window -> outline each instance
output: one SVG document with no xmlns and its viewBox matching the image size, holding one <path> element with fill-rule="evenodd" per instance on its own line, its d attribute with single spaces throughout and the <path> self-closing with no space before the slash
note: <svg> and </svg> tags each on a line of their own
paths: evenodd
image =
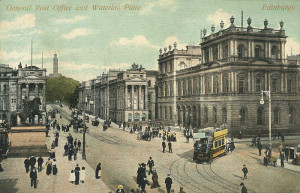
<svg viewBox="0 0 300 193">
<path fill-rule="evenodd" d="M 204 52 L 205 56 L 205 61 L 203 62 L 208 63 L 209 61 L 209 50 L 205 50 Z"/>
<path fill-rule="evenodd" d="M 279 108 L 275 108 L 274 111 L 274 124 L 279 124 Z"/>
<path fill-rule="evenodd" d="M 278 85 L 277 87 L 278 83 L 278 80 L 274 78 L 274 79 L 271 80 L 271 92 L 275 93 L 279 90 L 277 90 Z"/>
<path fill-rule="evenodd" d="M 217 148 L 218 144 L 216 140 L 214 144 L 215 148 Z"/>
<path fill-rule="evenodd" d="M 244 92 L 244 79 L 240 78 L 238 80 L 238 92 L 241 94 L 245 93 Z"/>
<path fill-rule="evenodd" d="M 206 106 L 204 109 L 204 119 L 205 123 L 208 123 L 208 109 Z"/>
<path fill-rule="evenodd" d="M 6 85 L 4 85 L 3 89 L 3 93 L 6 94 L 7 94 L 8 90 L 8 86 Z"/>
<path fill-rule="evenodd" d="M 292 92 L 292 81 L 290 78 L 287 82 L 287 92 L 290 93 Z"/>
<path fill-rule="evenodd" d="M 174 119 L 173 118 L 172 116 L 173 114 L 172 107 L 169 107 L 170 120 Z"/>
<path fill-rule="evenodd" d="M 223 123 L 227 123 L 227 109 L 224 107 L 222 110 L 222 117 Z"/>
<path fill-rule="evenodd" d="M 217 46 L 213 48 L 213 61 L 216 61 L 218 58 L 218 47 Z"/>
<path fill-rule="evenodd" d="M 197 86 L 198 81 L 197 78 L 194 78 L 193 81 L 193 94 L 196 95 L 198 94 L 198 87 L 197 89 L 198 85 Z"/>
<path fill-rule="evenodd" d="M 295 124 L 296 122 L 296 111 L 294 107 L 290 107 L 289 110 L 289 124 Z"/>
<path fill-rule="evenodd" d="M 255 48 L 255 58 L 258 59 L 262 57 L 261 54 L 261 50 L 262 50 L 260 46 L 257 45 Z"/>
<path fill-rule="evenodd" d="M 216 77 L 214 77 L 214 91 L 215 93 L 219 93 L 219 79 L 216 75 Z"/>
<path fill-rule="evenodd" d="M 149 88 L 151 85 L 151 81 L 149 79 L 148 84 Z"/>
<path fill-rule="evenodd" d="M 191 95 L 192 95 L 192 79 L 189 79 L 188 82 L 188 94 Z"/>
<path fill-rule="evenodd" d="M 217 121 L 217 110 L 215 106 L 213 109 L 213 114 L 214 122 L 216 125 Z"/>
<path fill-rule="evenodd" d="M 223 83 L 223 92 L 227 92 L 225 93 L 229 92 L 229 79 L 227 73 L 225 76 L 224 74 Z"/>
<path fill-rule="evenodd" d="M 240 111 L 240 123 L 241 125 L 245 125 L 246 123 L 246 109 L 242 108 Z"/>
<path fill-rule="evenodd" d="M 228 45 L 225 45 L 223 48 L 223 57 L 224 59 L 228 58 Z"/>
<path fill-rule="evenodd" d="M 144 112 L 142 115 L 142 121 L 146 121 L 146 114 Z"/>
<path fill-rule="evenodd" d="M 165 96 L 169 96 L 168 84 L 166 82 L 165 85 Z"/>
<path fill-rule="evenodd" d="M 185 69 L 187 67 L 185 63 L 184 62 L 180 62 L 180 69 Z"/>
<path fill-rule="evenodd" d="M 255 91 L 257 92 L 261 92 L 262 89 L 261 86 L 262 83 L 261 78 L 256 78 L 255 83 Z"/>
<path fill-rule="evenodd" d="M 245 56 L 244 55 L 245 49 L 243 45 L 239 45 L 238 48 L 238 58 L 241 59 Z"/>
<path fill-rule="evenodd" d="M 278 57 L 278 50 L 277 46 L 272 46 L 271 51 L 271 55 L 272 59 L 277 59 Z"/>
<path fill-rule="evenodd" d="M 205 92 L 206 94 L 211 93 L 211 80 L 210 76 L 206 76 L 205 79 Z"/>
<path fill-rule="evenodd" d="M 168 119 L 168 109 L 169 108 L 165 107 L 165 117 L 163 118 Z"/>
<path fill-rule="evenodd" d="M 263 123 L 263 108 L 261 107 L 260 106 L 257 110 L 257 123 L 258 125 L 262 125 Z"/>
<path fill-rule="evenodd" d="M 134 121 L 140 121 L 140 114 L 139 113 L 135 113 Z"/>
</svg>

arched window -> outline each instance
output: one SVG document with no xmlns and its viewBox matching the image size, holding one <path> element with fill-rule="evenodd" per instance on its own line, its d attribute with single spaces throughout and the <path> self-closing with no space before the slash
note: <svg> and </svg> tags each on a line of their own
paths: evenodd
<svg viewBox="0 0 300 193">
<path fill-rule="evenodd" d="M 227 109 L 224 107 L 223 106 L 222 113 L 222 117 L 223 123 L 227 123 Z"/>
<path fill-rule="evenodd" d="M 261 50 L 262 52 L 262 50 L 261 46 L 257 45 L 256 47 L 255 45 L 255 58 L 258 59 L 262 57 Z"/>
<path fill-rule="evenodd" d="M 229 93 L 229 78 L 227 72 L 225 75 L 224 73 L 223 80 L 223 92 L 227 93 L 228 91 Z"/>
<path fill-rule="evenodd" d="M 162 120 L 163 116 L 162 105 L 161 107 L 160 105 L 159 110 L 159 116 Z"/>
<path fill-rule="evenodd" d="M 169 107 L 169 111 L 170 119 L 171 121 L 173 119 L 172 115 L 173 115 L 172 107 Z"/>
<path fill-rule="evenodd" d="M 144 112 L 142 115 L 142 121 L 146 121 L 146 114 Z"/>
<path fill-rule="evenodd" d="M 165 96 L 169 96 L 169 92 L 168 83 L 165 83 Z"/>
<path fill-rule="evenodd" d="M 244 85 L 244 78 L 238 78 L 238 91 L 241 95 L 242 94 L 245 92 Z"/>
<path fill-rule="evenodd" d="M 261 92 L 261 90 L 264 90 L 264 75 L 262 74 L 257 74 L 255 78 L 255 92 Z"/>
<path fill-rule="evenodd" d="M 164 117 L 167 121 L 168 117 L 168 109 L 169 108 L 165 107 L 165 117 Z"/>
<path fill-rule="evenodd" d="M 271 51 L 271 55 L 272 59 L 277 59 L 278 57 L 278 50 L 277 46 L 272 46 Z"/>
<path fill-rule="evenodd" d="M 240 123 L 241 125 L 245 125 L 246 123 L 246 109 L 244 108 L 243 107 L 240 111 Z"/>
<path fill-rule="evenodd" d="M 217 108 L 215 106 L 213 109 L 213 114 L 214 122 L 216 125 L 217 121 Z"/>
<path fill-rule="evenodd" d="M 204 109 L 204 119 L 205 123 L 208 123 L 208 109 L 206 106 Z"/>
<path fill-rule="evenodd" d="M 192 79 L 189 79 L 188 82 L 188 94 L 191 95 L 192 95 L 193 90 L 192 89 Z"/>
<path fill-rule="evenodd" d="M 296 77 L 290 74 L 289 76 L 288 74 L 287 87 L 287 92 L 290 93 L 294 93 L 296 89 Z"/>
<path fill-rule="evenodd" d="M 134 121 L 140 121 L 140 114 L 139 113 L 135 113 Z"/>
<path fill-rule="evenodd" d="M 216 46 L 214 47 L 213 48 L 213 61 L 216 61 L 218 58 L 218 47 Z"/>
<path fill-rule="evenodd" d="M 279 112 L 280 112 L 278 107 L 277 106 L 274 110 L 274 124 L 279 124 L 280 119 L 279 121 L 280 114 Z"/>
<path fill-rule="evenodd" d="M 204 49 L 204 53 L 205 59 L 204 57 L 204 62 L 207 63 L 210 61 L 209 58 L 209 51 L 207 48 L 205 51 Z"/>
<path fill-rule="evenodd" d="M 296 111 L 294 107 L 290 107 L 289 110 L 289 124 L 295 124 L 296 122 Z"/>
<path fill-rule="evenodd" d="M 271 80 L 271 92 L 276 93 L 279 91 L 280 91 L 280 84 L 279 86 L 280 83 L 279 78 L 275 77 L 272 77 Z"/>
<path fill-rule="evenodd" d="M 193 81 L 193 94 L 196 95 L 198 94 L 198 83 L 197 85 L 198 81 L 197 78 L 194 78 Z"/>
<path fill-rule="evenodd" d="M 228 57 L 228 45 L 224 45 L 226 46 L 223 46 L 223 59 L 227 59 Z"/>
<path fill-rule="evenodd" d="M 214 93 L 219 93 L 220 90 L 219 85 L 219 80 L 218 76 L 215 76 L 213 82 L 214 80 L 214 88 L 213 86 L 214 90 Z"/>
<path fill-rule="evenodd" d="M 263 108 L 261 107 L 260 106 L 257 110 L 257 125 L 263 125 Z"/>
<path fill-rule="evenodd" d="M 128 115 L 128 122 L 132 122 L 132 114 L 130 112 Z"/>
<path fill-rule="evenodd" d="M 207 94 L 211 93 L 211 78 L 208 74 L 205 78 L 205 93 Z"/>
<path fill-rule="evenodd" d="M 241 59 L 244 57 L 245 57 L 245 49 L 244 45 L 239 45 L 238 48 L 238 58 Z"/>
</svg>

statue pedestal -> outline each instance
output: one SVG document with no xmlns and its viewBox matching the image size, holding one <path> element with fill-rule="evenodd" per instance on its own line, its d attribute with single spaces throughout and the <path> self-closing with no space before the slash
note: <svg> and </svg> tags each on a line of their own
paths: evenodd
<svg viewBox="0 0 300 193">
<path fill-rule="evenodd" d="M 9 136 L 9 143 L 10 147 L 9 148 L 8 157 L 24 157 L 32 155 L 37 156 L 41 155 L 44 156 L 48 156 L 48 151 L 46 143 L 46 130 L 45 126 L 21 126 L 19 127 L 12 127 L 9 131 L 8 138 Z"/>
</svg>

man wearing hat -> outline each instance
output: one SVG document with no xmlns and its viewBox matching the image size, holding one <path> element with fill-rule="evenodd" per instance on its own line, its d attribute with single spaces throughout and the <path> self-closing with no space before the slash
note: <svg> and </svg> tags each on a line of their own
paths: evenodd
<svg viewBox="0 0 300 193">
<path fill-rule="evenodd" d="M 117 189 L 116 193 L 125 193 L 122 185 L 118 185 L 118 189 Z"/>
<path fill-rule="evenodd" d="M 243 180 L 248 178 L 247 177 L 248 170 L 245 164 L 244 163 L 242 171 L 244 174 Z"/>
<path fill-rule="evenodd" d="M 172 184 L 172 180 L 170 176 L 170 174 L 168 174 L 166 179 L 165 180 L 166 187 L 167 191 L 167 193 L 170 193 Z"/>
<path fill-rule="evenodd" d="M 149 176 L 151 172 L 152 175 L 153 170 L 152 172 L 152 168 L 154 165 L 154 160 L 153 162 L 152 157 L 150 157 L 147 164 L 149 166 L 149 170 L 148 174 Z"/>
<path fill-rule="evenodd" d="M 242 186 L 241 193 L 247 193 L 247 189 L 244 184 L 243 181 L 240 185 Z"/>
</svg>

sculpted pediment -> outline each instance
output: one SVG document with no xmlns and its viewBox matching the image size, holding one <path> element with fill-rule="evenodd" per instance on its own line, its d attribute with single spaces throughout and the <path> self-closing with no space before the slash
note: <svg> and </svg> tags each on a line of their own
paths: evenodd
<svg viewBox="0 0 300 193">
<path fill-rule="evenodd" d="M 271 64 L 271 62 L 264 60 L 255 60 L 249 63 L 253 64 L 262 65 L 268 64 Z"/>
</svg>

